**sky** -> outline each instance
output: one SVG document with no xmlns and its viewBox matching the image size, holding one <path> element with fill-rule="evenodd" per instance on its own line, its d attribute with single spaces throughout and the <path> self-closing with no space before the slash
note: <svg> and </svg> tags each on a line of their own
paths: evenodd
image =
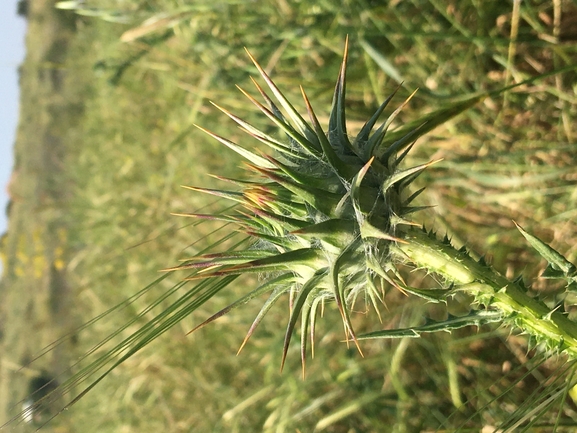
<svg viewBox="0 0 577 433">
<path fill-rule="evenodd" d="M 13 148 L 15 140 L 19 111 L 19 94 L 17 68 L 23 62 L 25 54 L 25 43 L 26 21 L 16 13 L 18 0 L 0 0 L 0 7 L 0 235 L 7 230 L 7 221 L 5 211 L 9 199 L 6 188 L 13 165 Z M 2 265 L 0 261 L 0 276 L 2 271 Z"/>
</svg>

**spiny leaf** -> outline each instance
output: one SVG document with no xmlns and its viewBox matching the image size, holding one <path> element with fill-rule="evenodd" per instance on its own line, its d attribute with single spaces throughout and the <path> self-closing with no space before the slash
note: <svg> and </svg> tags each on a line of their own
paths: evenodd
<svg viewBox="0 0 577 433">
<path fill-rule="evenodd" d="M 298 149 L 290 148 L 284 146 L 280 147 L 277 140 L 272 139 L 268 136 L 264 136 L 255 134 L 241 127 L 240 129 L 251 136 L 270 147 L 272 149 L 277 151 L 281 154 L 285 156 L 288 160 L 295 161 L 300 161 L 307 160 L 309 156 L 308 155 L 298 151 Z"/>
<path fill-rule="evenodd" d="M 252 261 L 241 265 L 233 266 L 227 269 L 225 273 L 236 273 L 259 272 L 274 272 L 287 269 L 291 270 L 300 266 L 304 266 L 310 268 L 314 268 L 325 263 L 322 252 L 313 248 L 301 248 L 265 258 Z"/>
<path fill-rule="evenodd" d="M 393 214 L 390 218 L 390 222 L 392 227 L 396 227 L 398 225 L 405 225 L 415 227 L 420 227 L 420 224 L 417 223 L 398 216 Z M 404 214 L 406 208 L 403 207 L 403 212 Z"/>
<path fill-rule="evenodd" d="M 561 254 L 555 250 L 535 236 L 532 235 L 527 232 L 519 225 L 514 220 L 513 222 L 521 233 L 531 245 L 542 257 L 546 259 L 549 264 L 553 266 L 553 270 L 561 270 L 566 277 L 577 277 L 577 269 L 574 264 L 570 262 Z"/>
<path fill-rule="evenodd" d="M 382 318 L 379 309 L 379 304 L 384 305 L 384 301 L 382 297 L 381 298 L 381 293 L 375 285 L 374 276 L 372 273 L 367 272 L 365 275 L 367 287 L 366 285 L 366 293 L 370 300 L 377 314 L 380 323 L 382 323 Z M 384 290 L 383 293 L 384 296 Z"/>
<path fill-rule="evenodd" d="M 365 239 L 371 238 L 380 239 L 402 243 L 407 243 L 406 241 L 400 238 L 394 236 L 384 231 L 378 227 L 372 224 L 368 220 L 364 220 L 360 225 L 360 233 L 362 238 Z"/>
<path fill-rule="evenodd" d="M 260 141 L 266 144 L 273 149 L 294 158 L 298 158 L 300 155 L 296 153 L 288 146 L 286 144 L 271 137 L 267 134 L 256 128 L 251 125 L 222 107 L 211 101 L 211 104 L 225 114 L 239 125 L 243 131 L 259 140 Z"/>
<path fill-rule="evenodd" d="M 424 325 L 407 328 L 402 328 L 372 332 L 358 336 L 359 340 L 382 338 L 401 338 L 405 337 L 414 338 L 420 337 L 422 333 L 445 331 L 449 332 L 453 330 L 469 326 L 480 326 L 487 323 L 500 322 L 504 319 L 501 312 L 488 310 L 471 311 L 468 315 L 462 316 L 457 316 L 449 315 L 447 319 L 443 321 L 436 321 L 428 319 Z"/>
<path fill-rule="evenodd" d="M 442 160 L 439 159 L 407 169 L 399 171 L 386 178 L 387 179 L 383 182 L 382 189 L 385 192 L 392 186 L 406 178 L 413 175 L 421 172 L 428 167 Z"/>
<path fill-rule="evenodd" d="M 175 216 L 191 217 L 194 218 L 208 220 L 220 221 L 230 223 L 238 223 L 239 219 L 238 218 L 226 215 L 212 214 L 188 213 L 170 213 L 170 215 Z"/>
<path fill-rule="evenodd" d="M 447 107 L 439 109 L 412 122 L 407 123 L 401 128 L 391 133 L 387 134 L 380 147 L 383 150 L 375 152 L 381 161 L 388 158 L 383 158 L 382 154 L 389 152 L 389 148 L 394 146 L 395 142 L 403 143 L 403 146 L 396 145 L 395 153 L 437 127 L 445 123 L 452 118 L 465 111 L 484 99 L 488 94 L 482 93 L 471 96 L 460 102 L 456 102 Z"/>
<path fill-rule="evenodd" d="M 446 303 L 446 298 L 453 293 L 453 289 L 442 289 L 438 288 L 420 289 L 404 285 L 403 284 L 402 289 L 406 292 L 415 295 L 428 301 L 437 303 L 441 302 Z"/>
<path fill-rule="evenodd" d="M 405 149 L 401 154 L 396 157 L 393 167 L 398 167 L 400 164 L 412 149 L 414 147 L 415 143 L 415 141 L 405 148 Z"/>
<path fill-rule="evenodd" d="M 324 305 L 325 296 L 317 296 L 312 300 L 311 309 L 309 314 L 310 320 L 310 330 L 311 352 L 311 357 L 314 358 L 315 339 L 316 319 L 317 311 L 319 304 Z"/>
<path fill-rule="evenodd" d="M 301 148 L 316 159 L 321 160 L 321 154 L 320 149 L 317 149 L 318 145 L 316 145 L 307 138 L 297 131 L 288 123 L 282 118 L 276 115 L 246 92 L 242 88 L 238 87 L 241 92 L 275 124 L 292 139 L 301 146 Z"/>
<path fill-rule="evenodd" d="M 423 192 L 426 188 L 427 187 L 423 187 L 413 193 L 406 199 L 404 201 L 402 205 L 405 206 L 407 206 Z"/>
<path fill-rule="evenodd" d="M 315 145 L 318 145 L 318 138 L 314 132 L 294 107 L 286 98 L 251 54 L 247 49 L 246 51 L 249 57 L 277 99 L 279 101 L 299 130 L 305 137 Z"/>
<path fill-rule="evenodd" d="M 233 178 L 231 178 L 224 176 L 212 174 L 208 174 L 208 176 L 221 181 L 234 184 L 235 185 L 245 188 L 252 187 L 259 187 L 261 184 L 257 182 L 253 181 L 244 180 Z"/>
<path fill-rule="evenodd" d="M 324 154 L 329 162 L 330 166 L 336 171 L 338 175 L 346 179 L 348 179 L 354 175 L 354 167 L 351 167 L 340 159 L 331 145 L 324 132 L 317 118 L 304 90 L 301 85 L 301 91 L 309 117 L 313 125 Z"/>
<path fill-rule="evenodd" d="M 417 92 L 416 88 L 405 100 L 387 119 L 377 130 L 370 140 L 370 156 L 376 156 L 380 154 L 379 149 L 384 143 L 384 138 L 390 126 L 394 120 L 414 96 Z M 378 158 L 380 162 L 388 166 L 388 162 L 392 157 L 394 155 L 405 147 L 405 142 L 415 141 L 411 138 L 418 132 L 418 127 L 407 134 L 403 136 L 403 138 L 390 145 L 388 149 Z"/>
<path fill-rule="evenodd" d="M 375 142 L 371 143 L 372 149 L 371 155 L 378 154 L 378 150 L 380 146 L 384 143 L 384 138 L 390 126 L 399 114 L 412 99 L 415 95 L 419 89 L 415 89 L 403 102 L 400 106 L 395 109 L 389 116 L 385 122 L 379 127 L 375 135 Z M 404 147 L 397 143 L 397 147 L 391 145 L 380 159 L 384 164 L 390 157 L 403 148 Z M 415 131 L 419 128 L 416 128 L 412 131 Z"/>
<path fill-rule="evenodd" d="M 335 189 L 335 185 L 340 186 L 340 181 L 337 185 L 338 178 L 334 175 L 331 177 L 319 177 L 317 172 L 316 175 L 305 174 L 302 170 L 300 170 L 296 167 L 292 167 L 281 162 L 269 156 L 268 159 L 291 178 L 300 184 L 313 186 L 323 190 Z"/>
<path fill-rule="evenodd" d="M 271 294 L 265 303 L 264 303 L 248 331 L 242 343 L 237 352 L 237 356 L 241 352 L 244 347 L 256 329 L 268 312 L 280 297 L 290 289 L 284 286 L 276 286 Z"/>
<path fill-rule="evenodd" d="M 261 95 L 261 97 L 265 100 L 266 104 L 274 115 L 279 119 L 286 123 L 288 123 L 286 118 L 282 112 L 268 95 L 253 77 L 250 77 L 251 81 L 255 87 Z"/>
<path fill-rule="evenodd" d="M 307 203 L 308 203 L 315 209 L 317 209 L 327 215 L 333 214 L 342 196 L 342 195 L 323 190 L 315 187 L 297 183 L 282 176 L 271 170 L 266 170 L 256 167 L 258 171 L 272 180 L 278 183 L 293 193 Z"/>
<path fill-rule="evenodd" d="M 332 105 L 329 120 L 329 141 L 334 145 L 332 146 L 339 145 L 343 147 L 340 150 L 345 154 L 347 150 L 350 153 L 355 153 L 348 138 L 346 123 L 345 105 L 346 83 L 346 68 L 348 57 L 348 37 L 346 37 L 343 59 L 334 93 Z"/>
<path fill-rule="evenodd" d="M 161 270 L 166 272 L 190 269 L 205 268 L 219 266 L 240 264 L 270 256 L 272 252 L 264 250 L 244 250 L 240 251 L 229 251 L 224 253 L 220 253 L 205 255 L 200 255 L 191 259 L 186 260 L 186 263 L 176 267 L 168 268 Z"/>
<path fill-rule="evenodd" d="M 331 267 L 331 276 L 334 294 L 337 305 L 342 318 L 345 329 L 345 336 L 348 342 L 350 336 L 355 344 L 362 357 L 363 355 L 362 351 L 360 348 L 350 320 L 350 311 L 345 299 L 345 286 L 339 282 L 339 278 L 343 264 L 347 262 L 350 254 L 356 250 L 359 246 L 359 240 L 353 242 L 341 252 Z"/>
<path fill-rule="evenodd" d="M 300 288 L 292 309 L 284 340 L 281 364 L 281 372 L 284 366 L 289 345 L 296 322 L 304 305 L 307 300 L 309 295 L 314 289 L 318 287 L 318 283 L 328 274 L 328 268 L 322 268 L 317 270 L 313 276 Z M 307 321 L 309 317 L 303 317 L 302 321 Z M 307 339 L 304 335 L 303 338 Z"/>
<path fill-rule="evenodd" d="M 402 290 L 401 285 L 391 277 L 389 276 L 387 272 L 392 271 L 394 272 L 395 270 L 391 263 L 381 263 L 379 259 L 372 254 L 367 256 L 366 257 L 366 261 L 367 269 L 371 270 L 382 279 L 392 286 Z M 400 282 L 403 282 L 399 275 L 395 275 Z"/>
<path fill-rule="evenodd" d="M 306 356 L 308 333 L 308 328 L 311 318 L 311 313 L 314 313 L 312 306 L 314 301 L 318 296 L 313 292 L 318 291 L 322 289 L 316 288 L 310 293 L 309 298 L 302 306 L 301 319 L 301 358 L 302 378 L 305 379 L 306 361 Z"/>
<path fill-rule="evenodd" d="M 351 243 L 355 238 L 356 225 L 354 221 L 341 219 L 330 219 L 320 223 L 310 225 L 290 233 L 302 237 L 306 239 L 311 238 L 316 238 L 336 247 L 343 248 Z"/>
<path fill-rule="evenodd" d="M 285 237 L 281 237 L 272 235 L 268 235 L 267 233 L 256 231 L 246 231 L 247 234 L 255 238 L 258 238 L 262 240 L 267 241 L 271 244 L 281 248 L 285 250 L 291 249 L 295 246 L 295 242 Z"/>
<path fill-rule="evenodd" d="M 211 316 L 187 333 L 188 335 L 221 317 L 227 314 L 232 310 L 249 302 L 256 297 L 257 297 L 280 286 L 286 286 L 290 283 L 294 283 L 294 275 L 287 273 L 267 281 L 254 290 L 243 296 L 228 306 Z"/>
<path fill-rule="evenodd" d="M 360 149 L 365 148 L 363 154 L 366 159 L 370 158 L 373 154 L 374 147 L 381 141 L 376 139 L 371 142 L 369 140 L 371 131 L 384 110 L 401 87 L 399 86 L 385 99 L 369 120 L 365 123 L 356 137 L 353 146 Z"/>
<path fill-rule="evenodd" d="M 298 230 L 309 225 L 310 224 L 305 221 L 294 218 L 289 217 L 281 213 L 277 213 L 271 212 L 261 209 L 254 208 L 250 206 L 247 206 L 247 209 L 251 210 L 258 216 L 269 221 L 278 222 L 280 227 L 285 231 Z M 255 220 L 254 216 L 248 216 L 251 220 Z"/>
<path fill-rule="evenodd" d="M 197 187 L 189 186 L 182 185 L 181 187 L 192 190 L 194 191 L 212 195 L 219 197 L 224 198 L 241 203 L 243 202 L 243 193 L 239 192 L 230 191 L 213 189 Z"/>
<path fill-rule="evenodd" d="M 256 165 L 266 168 L 274 168 L 274 166 L 268 161 L 266 159 L 251 152 L 231 141 L 227 139 L 217 135 L 206 129 L 200 126 L 194 125 L 199 129 L 217 140 L 229 148 L 242 156 Z"/>
<path fill-rule="evenodd" d="M 350 191 L 350 195 L 352 199 L 352 203 L 355 210 L 357 221 L 360 225 L 364 221 L 364 217 L 367 212 L 363 212 L 363 207 L 361 201 L 362 197 L 361 190 L 361 184 L 371 165 L 374 161 L 374 157 L 371 158 L 358 172 L 354 177 L 351 182 Z"/>
<path fill-rule="evenodd" d="M 421 125 L 410 131 L 399 139 L 391 144 L 386 150 L 379 158 L 379 160 L 381 163 L 394 169 L 395 167 L 395 162 L 391 162 L 399 152 L 408 147 L 411 147 L 420 135 L 420 131 L 423 125 Z"/>
</svg>

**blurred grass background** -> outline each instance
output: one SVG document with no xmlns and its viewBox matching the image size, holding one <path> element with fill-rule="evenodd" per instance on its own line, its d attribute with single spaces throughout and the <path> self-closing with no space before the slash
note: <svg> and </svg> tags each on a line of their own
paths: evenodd
<svg viewBox="0 0 577 433">
<path fill-rule="evenodd" d="M 351 42 L 347 89 L 351 134 L 401 81 L 397 104 L 418 87 L 420 91 L 399 117 L 398 125 L 476 91 L 494 89 L 577 63 L 577 3 L 570 0 L 497 2 L 420 0 L 383 2 L 366 0 L 284 1 L 87 0 L 69 18 L 76 29 L 60 67 L 66 72 L 64 86 L 76 85 L 78 105 L 75 122 L 60 133 L 65 147 L 61 163 L 70 195 L 57 218 L 67 231 L 66 265 L 82 317 L 89 319 L 132 295 L 158 277 L 158 270 L 174 265 L 207 244 L 194 242 L 211 231 L 169 213 L 192 212 L 212 205 L 204 196 L 182 189 L 178 185 L 213 186 L 209 173 L 234 176 L 240 163 L 237 156 L 192 127 L 193 122 L 251 148 L 251 141 L 207 103 L 212 100 L 258 125 L 264 125 L 234 86 L 250 88 L 249 77 L 255 73 L 243 48 L 247 47 L 287 95 L 301 108 L 298 85 L 302 83 L 319 115 L 326 120 L 346 34 Z M 168 432 L 314 431 L 343 432 L 394 431 L 478 431 L 512 418 L 531 392 L 541 393 L 554 382 L 560 363 L 533 355 L 524 339 L 499 329 L 468 330 L 410 341 L 372 342 L 364 345 L 365 359 L 343 344 L 340 317 L 330 307 L 320 322 L 315 359 L 307 364 L 307 379 L 302 381 L 296 347 L 283 374 L 278 373 L 286 311 L 277 307 L 238 358 L 234 355 L 260 305 L 248 305 L 191 336 L 183 335 L 202 320 L 246 291 L 247 281 L 207 304 L 186 321 L 117 369 L 57 422 L 63 431 Z M 512 219 L 550 243 L 574 262 L 577 258 L 577 93 L 576 71 L 550 77 L 501 96 L 488 99 L 417 143 L 414 160 L 444 159 L 419 180 L 428 187 L 423 201 L 436 206 L 424 216 L 427 225 L 485 255 L 505 274 L 536 276 L 543 266 L 513 226 Z M 393 291 L 387 294 L 382 326 L 374 314 L 359 314 L 355 319 L 359 331 L 401 326 L 444 313 Z M 79 334 L 81 354 L 177 281 L 173 278 L 160 283 L 131 305 L 99 321 Z M 533 431 L 549 431 L 559 409 L 565 424 L 577 408 L 569 399 L 542 417 Z M 552 289 L 541 280 L 535 290 Z M 463 309 L 457 299 L 450 311 Z"/>
</svg>

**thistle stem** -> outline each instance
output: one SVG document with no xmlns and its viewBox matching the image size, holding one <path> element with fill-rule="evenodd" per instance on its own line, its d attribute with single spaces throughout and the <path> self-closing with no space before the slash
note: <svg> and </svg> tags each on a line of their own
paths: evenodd
<svg viewBox="0 0 577 433">
<path fill-rule="evenodd" d="M 397 243 L 390 251 L 396 259 L 439 275 L 457 286 L 458 290 L 466 291 L 475 297 L 476 301 L 488 308 L 501 311 L 504 315 L 504 322 L 515 327 L 532 336 L 540 343 L 545 343 L 547 348 L 562 351 L 577 359 L 577 324 L 567 318 L 564 314 L 549 307 L 543 302 L 528 295 L 522 286 L 506 278 L 490 266 L 476 261 L 465 252 L 456 249 L 447 242 L 437 239 L 435 235 L 418 230 L 413 230 L 401 238 L 407 243 Z"/>
</svg>

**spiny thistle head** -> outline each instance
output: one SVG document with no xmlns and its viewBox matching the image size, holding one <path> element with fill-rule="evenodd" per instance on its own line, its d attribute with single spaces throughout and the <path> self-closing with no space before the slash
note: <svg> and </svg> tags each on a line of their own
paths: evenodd
<svg viewBox="0 0 577 433">
<path fill-rule="evenodd" d="M 222 137 L 203 129 L 207 133 L 248 160 L 247 169 L 254 174 L 249 182 L 218 177 L 240 187 L 240 191 L 232 191 L 197 188 L 192 189 L 238 202 L 240 208 L 237 213 L 226 215 L 190 215 L 234 223 L 254 240 L 252 248 L 196 257 L 179 268 L 198 268 L 198 278 L 212 278 L 255 272 L 268 274 L 270 278 L 251 293 L 205 321 L 200 327 L 260 294 L 270 291 L 270 296 L 250 329 L 245 342 L 270 308 L 283 294 L 289 293 L 291 302 L 290 317 L 286 332 L 282 363 L 285 359 L 292 333 L 301 316 L 301 352 L 304 364 L 308 332 L 313 340 L 317 310 L 327 300 L 335 300 L 342 317 L 347 340 L 356 340 L 350 317 L 350 306 L 359 295 L 365 296 L 374 304 L 381 298 L 382 287 L 388 283 L 395 285 L 400 278 L 388 256 L 389 246 L 395 242 L 404 242 L 398 237 L 399 225 L 412 225 L 407 216 L 420 208 L 410 205 L 421 191 L 409 195 L 408 186 L 430 163 L 404 169 L 398 168 L 420 133 L 421 127 L 414 128 L 390 140 L 386 134 L 393 120 L 412 95 L 380 125 L 374 128 L 395 92 L 384 101 L 354 139 L 349 139 L 345 119 L 345 93 L 347 50 L 345 45 L 344 57 L 336 85 L 327 133 L 323 130 L 304 91 L 300 88 L 309 117 L 307 122 L 285 97 L 254 58 L 249 55 L 272 93 L 276 102 L 253 80 L 256 88 L 264 100 L 264 105 L 240 88 L 248 99 L 281 130 L 287 140 L 279 140 L 264 133 L 221 107 L 215 106 L 237 123 L 245 132 L 274 150 L 275 157 L 248 150 Z"/>
</svg>

